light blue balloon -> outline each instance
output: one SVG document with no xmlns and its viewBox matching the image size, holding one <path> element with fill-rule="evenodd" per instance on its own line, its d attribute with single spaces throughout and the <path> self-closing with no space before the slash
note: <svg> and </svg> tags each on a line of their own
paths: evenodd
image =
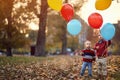
<svg viewBox="0 0 120 80">
<path fill-rule="evenodd" d="M 80 21 L 76 19 L 71 20 L 69 23 L 68 21 L 67 27 L 67 31 L 72 35 L 78 35 L 80 32 L 82 27 Z"/>
<path fill-rule="evenodd" d="M 115 29 L 114 25 L 110 23 L 105 23 L 107 24 L 104 24 L 100 31 L 102 37 L 106 40 L 110 40 L 114 37 L 115 33 Z"/>
</svg>

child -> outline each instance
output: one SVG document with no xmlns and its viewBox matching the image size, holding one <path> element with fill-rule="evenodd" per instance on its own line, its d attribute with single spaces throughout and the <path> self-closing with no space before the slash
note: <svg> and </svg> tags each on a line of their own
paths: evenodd
<svg viewBox="0 0 120 80">
<path fill-rule="evenodd" d="M 95 53 L 93 49 L 91 49 L 91 42 L 87 40 L 86 42 L 85 40 L 85 49 L 81 50 L 83 59 L 83 62 L 80 74 L 80 76 L 83 76 L 85 71 L 86 67 L 88 67 L 88 76 L 91 77 L 92 77 L 92 62 L 95 61 Z"/>
<path fill-rule="evenodd" d="M 105 41 L 107 40 L 104 40 L 100 34 L 98 35 L 99 41 L 95 44 L 96 56 L 97 57 L 96 60 L 97 65 L 98 71 L 97 69 L 98 73 L 98 79 L 102 80 L 106 80 L 107 76 L 107 63 L 108 51 L 107 51 L 109 46 L 111 45 L 111 40 Z"/>
</svg>

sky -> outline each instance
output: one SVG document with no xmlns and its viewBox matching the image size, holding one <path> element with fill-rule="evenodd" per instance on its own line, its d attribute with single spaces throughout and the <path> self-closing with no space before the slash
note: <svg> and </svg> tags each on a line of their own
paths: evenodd
<svg viewBox="0 0 120 80">
<path fill-rule="evenodd" d="M 115 2 L 117 1 L 112 1 L 112 3 L 108 9 L 107 7 L 107 9 L 102 11 L 98 10 L 95 9 L 95 0 L 87 0 L 89 1 L 85 2 L 81 9 L 79 13 L 82 19 L 86 21 L 88 24 L 88 19 L 89 15 L 95 12 L 97 12 L 101 14 L 103 18 L 103 24 L 108 22 L 113 23 L 117 23 L 118 21 L 119 19 L 120 21 L 120 3 Z"/>
</svg>

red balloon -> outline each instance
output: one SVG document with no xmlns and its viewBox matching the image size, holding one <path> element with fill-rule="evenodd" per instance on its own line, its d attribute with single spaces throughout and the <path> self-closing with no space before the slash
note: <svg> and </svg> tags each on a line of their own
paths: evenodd
<svg viewBox="0 0 120 80">
<path fill-rule="evenodd" d="M 103 20 L 102 16 L 98 13 L 92 13 L 88 18 L 88 22 L 91 27 L 97 29 L 99 29 L 101 26 L 103 22 Z"/>
<path fill-rule="evenodd" d="M 61 14 L 66 21 L 70 21 L 72 18 L 74 14 L 74 10 L 72 6 L 72 5 L 66 3 L 66 4 L 63 5 L 61 10 Z"/>
</svg>

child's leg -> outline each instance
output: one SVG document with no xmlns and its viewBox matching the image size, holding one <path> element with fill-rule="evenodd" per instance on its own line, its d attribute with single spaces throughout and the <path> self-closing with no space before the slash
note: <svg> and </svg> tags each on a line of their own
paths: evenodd
<svg viewBox="0 0 120 80">
<path fill-rule="evenodd" d="M 88 75 L 91 76 L 92 76 L 92 62 L 89 62 L 88 65 Z"/>
<path fill-rule="evenodd" d="M 100 79 L 101 79 L 102 75 L 101 77 L 102 71 L 102 66 L 101 59 L 97 59 L 96 62 L 97 60 L 97 72 L 98 70 L 97 74 L 97 78 Z"/>
<path fill-rule="evenodd" d="M 80 75 L 83 76 L 87 65 L 87 62 L 83 62 L 81 70 Z"/>
<path fill-rule="evenodd" d="M 107 76 L 107 62 L 106 58 L 104 58 L 102 64 L 102 72 L 103 76 L 102 74 L 103 80 L 106 80 Z"/>
</svg>

